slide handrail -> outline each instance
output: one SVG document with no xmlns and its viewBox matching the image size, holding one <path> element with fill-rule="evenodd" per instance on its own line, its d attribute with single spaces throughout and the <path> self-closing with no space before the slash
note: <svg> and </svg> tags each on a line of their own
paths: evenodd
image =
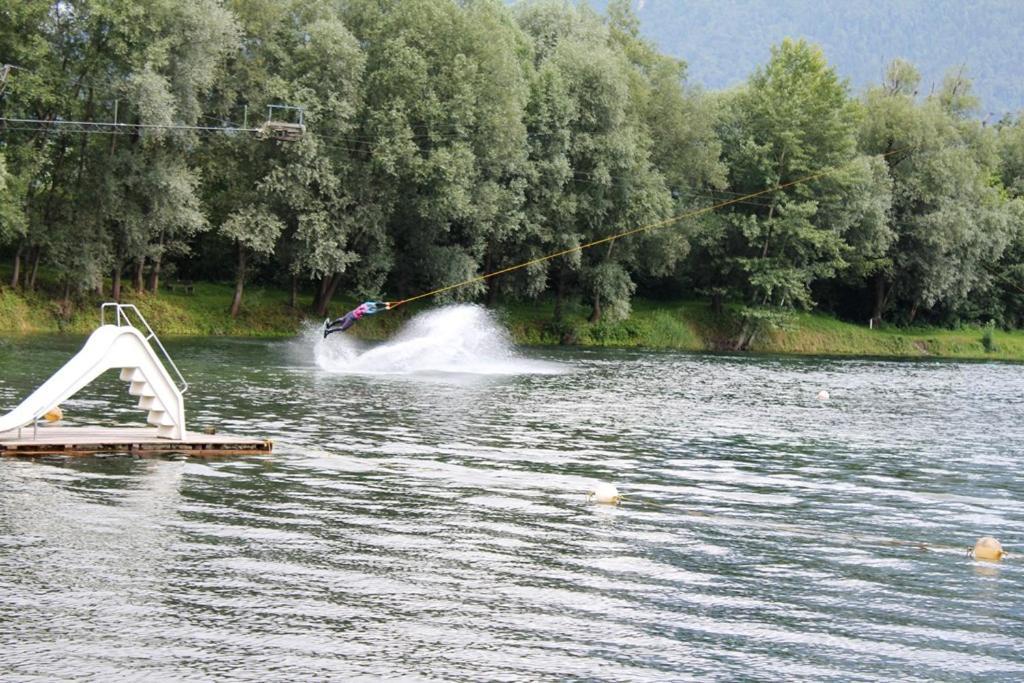
<svg viewBox="0 0 1024 683">
<path fill-rule="evenodd" d="M 137 325 L 133 324 L 129 316 L 129 312 L 134 313 L 146 333 L 145 339 L 148 343 L 152 339 L 180 382 L 178 389 L 181 394 L 185 394 L 189 386 L 179 369 L 160 340 L 143 315 L 134 304 L 123 304 L 115 302 L 106 302 L 101 305 L 101 325 L 105 324 L 106 312 L 108 308 L 114 308 L 115 326 L 127 325 L 139 329 Z"/>
</svg>

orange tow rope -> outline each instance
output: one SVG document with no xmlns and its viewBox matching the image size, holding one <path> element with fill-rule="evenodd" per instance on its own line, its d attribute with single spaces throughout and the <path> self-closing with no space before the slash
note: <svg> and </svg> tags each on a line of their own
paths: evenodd
<svg viewBox="0 0 1024 683">
<path fill-rule="evenodd" d="M 773 187 L 743 195 L 705 207 L 688 211 L 666 219 L 621 232 L 504 268 L 432 290 L 394 302 L 386 302 L 388 311 L 405 304 L 479 282 L 540 263 L 632 235 L 666 227 L 683 219 L 690 218 L 789 187 L 832 174 L 847 166 L 851 162 L 811 174 Z M 884 158 L 909 149 L 910 145 L 878 155 Z"/>
</svg>

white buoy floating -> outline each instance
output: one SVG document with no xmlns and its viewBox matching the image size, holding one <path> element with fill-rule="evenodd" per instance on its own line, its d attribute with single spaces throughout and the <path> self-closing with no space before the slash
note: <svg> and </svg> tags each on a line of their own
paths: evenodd
<svg viewBox="0 0 1024 683">
<path fill-rule="evenodd" d="M 43 416 L 46 421 L 52 423 L 57 422 L 63 419 L 63 412 L 60 406 L 55 406 L 47 412 Z"/>
<path fill-rule="evenodd" d="M 986 536 L 978 539 L 970 554 L 975 560 L 992 561 L 1000 561 L 1006 554 L 998 540 L 990 536 Z"/>
<path fill-rule="evenodd" d="M 617 489 L 613 484 L 601 482 L 595 485 L 587 494 L 588 501 L 601 504 L 617 505 L 621 502 L 622 498 Z"/>
<path fill-rule="evenodd" d="M 817 400 L 822 401 L 828 401 L 830 398 L 830 393 L 826 390 L 820 390 L 817 395 Z"/>
</svg>

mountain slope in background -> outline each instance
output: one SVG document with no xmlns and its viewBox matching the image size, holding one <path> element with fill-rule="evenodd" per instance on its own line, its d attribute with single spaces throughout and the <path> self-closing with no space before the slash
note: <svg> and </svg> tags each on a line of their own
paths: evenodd
<svg viewBox="0 0 1024 683">
<path fill-rule="evenodd" d="M 857 91 L 882 79 L 886 65 L 897 56 L 914 63 L 922 73 L 921 95 L 939 87 L 947 70 L 963 66 L 981 101 L 980 117 L 994 119 L 1024 109 L 1024 0 L 633 0 L 633 8 L 640 20 L 642 34 L 654 41 L 662 52 L 684 59 L 689 65 L 690 81 L 710 89 L 722 89 L 744 81 L 755 68 L 769 61 L 769 48 L 786 37 L 803 38 L 822 46 L 828 59 Z M 603 13 L 608 0 L 592 0 L 591 5 Z"/>
</svg>

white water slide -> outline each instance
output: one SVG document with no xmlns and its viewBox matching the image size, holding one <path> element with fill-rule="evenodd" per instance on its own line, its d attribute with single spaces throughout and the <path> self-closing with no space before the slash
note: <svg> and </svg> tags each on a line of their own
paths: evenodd
<svg viewBox="0 0 1024 683">
<path fill-rule="evenodd" d="M 108 303 L 101 306 L 101 325 L 89 337 L 81 350 L 25 400 L 10 412 L 0 417 L 0 433 L 35 425 L 52 409 L 75 394 L 108 370 L 121 369 L 120 379 L 129 383 L 129 394 L 139 397 L 138 407 L 147 412 L 147 423 L 156 426 L 158 437 L 181 440 L 185 435 L 184 401 L 182 397 L 188 386 L 157 337 L 135 306 Z M 180 384 L 174 380 L 150 343 L 152 339 L 176 374 Z M 107 309 L 114 309 L 114 324 L 104 324 Z M 130 321 L 129 314 L 134 314 L 146 336 Z"/>
</svg>

